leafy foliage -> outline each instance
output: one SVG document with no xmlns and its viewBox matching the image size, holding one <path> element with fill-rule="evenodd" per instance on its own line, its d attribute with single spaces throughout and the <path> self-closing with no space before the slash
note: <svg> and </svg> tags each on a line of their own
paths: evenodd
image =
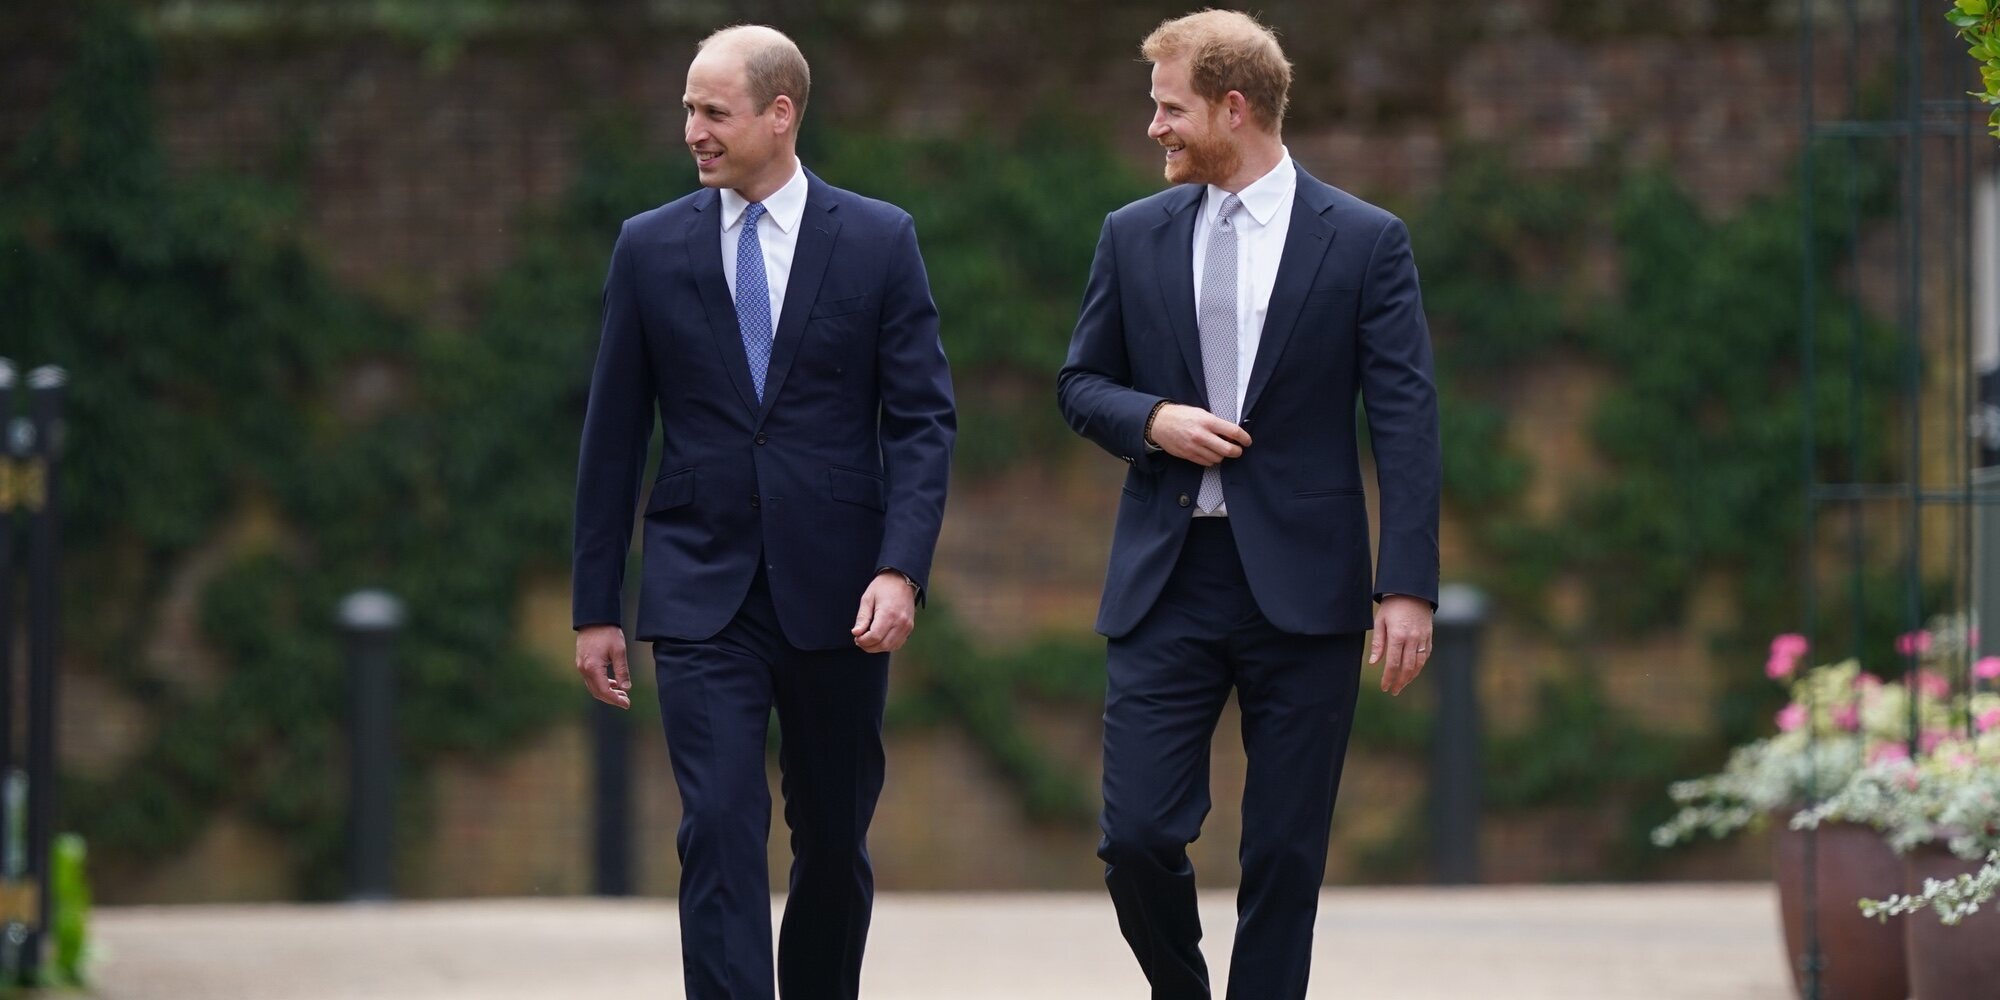
<svg viewBox="0 0 2000 1000">
<path fill-rule="evenodd" d="M 66 805 L 101 854 L 128 859 L 159 858 L 184 846 L 215 809 L 235 806 L 291 843 L 301 891 L 325 895 L 338 885 L 345 688 L 332 609 L 345 590 L 384 584 L 409 601 L 414 625 L 400 646 L 399 745 L 413 770 L 445 754 L 500 751 L 565 711 L 571 688 L 517 645 L 510 613 L 525 575 L 563 559 L 571 442 L 550 444 L 573 427 L 591 344 L 588 321 L 544 325 L 551 303 L 527 303 L 473 338 L 425 332 L 336 288 L 295 238 L 296 198 L 234 178 L 171 178 L 150 119 L 151 50 L 121 17 L 103 16 L 81 38 L 67 84 L 6 175 L 11 197 L 0 210 L 0 293 L 18 309 L 7 352 L 75 370 L 65 532 L 73 563 L 64 630 L 74 648 L 155 712 L 151 745 L 108 778 L 71 780 Z M 229 667 L 214 684 L 193 683 L 145 656 L 157 609 L 197 550 L 216 568 L 199 593 L 204 652 Z M 369 372 L 388 372 L 404 389 L 376 405 L 354 383 Z M 228 542 L 248 505 L 278 522 L 267 535 Z M 581 317 L 594 310 L 595 290 L 547 289 Z"/>
<path fill-rule="evenodd" d="M 331 610 L 346 591 L 383 585 L 410 602 L 413 626 L 398 649 L 407 822 L 421 822 L 426 766 L 450 754 L 500 754 L 575 710 L 581 695 L 519 643 L 514 610 L 524 581 L 560 574 L 603 259 L 619 220 L 694 185 L 685 157 L 649 153 L 635 127 L 603 121 L 587 147 L 572 191 L 531 224 L 471 330 L 433 330 L 336 287 L 297 236 L 297 192 L 166 169 L 148 110 L 152 52 L 116 17 L 91 31 L 74 54 L 71 81 L 5 173 L 0 205 L 0 292 L 16 309 L 6 353 L 69 365 L 75 379 L 66 528 L 76 572 L 67 595 L 69 646 L 155 711 L 148 744 L 119 773 L 76 781 L 66 794 L 74 818 L 102 857 L 157 859 L 185 847 L 210 816 L 234 808 L 294 847 L 298 888 L 322 896 L 336 889 L 343 801 L 345 686 Z M 1804 208 L 1795 190 L 1751 203 L 1728 220 L 1707 219 L 1671 181 L 1608 161 L 1574 174 L 1530 179 L 1494 153 L 1457 150 L 1444 188 L 1408 213 L 1433 321 L 1443 390 L 1448 501 L 1473 533 L 1483 578 L 1514 613 L 1548 622 L 1546 597 L 1559 579 L 1590 595 L 1589 632 L 1643 632 L 1681 620 L 1691 594 L 1720 578 L 1737 588 L 1740 620 L 1759 627 L 1790 618 L 1806 403 L 1795 355 L 1810 273 L 1822 318 L 1815 344 L 1857 361 L 1852 381 L 1822 380 L 1813 461 L 1860 477 L 1890 457 L 1857 430 L 1881 426 L 1882 386 L 1899 361 L 1880 327 L 1837 301 L 1831 276 L 1849 202 L 1815 203 L 1815 236 L 1798 245 Z M 1096 219 L 1151 189 L 1086 123 L 1055 117 L 1032 123 L 1034 143 L 809 129 L 806 157 L 831 182 L 896 202 L 915 215 L 952 356 L 965 427 L 960 475 L 1078 445 L 1055 417 L 1050 376 L 1064 352 L 1096 234 Z M 1030 702 L 1093 705 L 1101 691 L 1101 644 L 1052 637 L 1018 650 L 983 650 L 954 625 L 947 608 L 930 608 L 899 668 L 898 724 L 961 726 L 1018 789 L 1030 816 L 1086 822 L 1092 796 L 1063 764 L 1029 738 L 1020 710 Z M 1609 709 L 1594 685 L 1550 689 L 1529 731 L 1493 738 L 1488 757 L 1509 777 L 1495 790 L 1501 808 L 1535 808 L 1646 788 L 1687 767 L 1686 746 Z M 1525 376 L 1561 358 L 1603 375 L 1586 441 L 1605 471 L 1556 484 L 1554 513 L 1530 507 L 1539 469 L 1512 418 Z M 220 666 L 208 681 L 145 654 L 168 595 L 191 589 L 199 599 L 202 654 Z M 1397 753 L 1421 750 L 1425 712 L 1372 702 L 1358 723 L 1356 742 Z M 1849 198 L 1865 214 L 1881 204 L 1883 173 L 1868 163 L 1812 183 L 1814 198 Z M 1718 707 L 1726 731 L 1762 723 L 1769 698 L 1761 685 L 1732 686 Z M 1849 613 L 1889 628 L 1871 586 Z M 1591 638 L 1551 629 L 1581 663 Z"/>
<path fill-rule="evenodd" d="M 815 170 L 829 182 L 898 204 L 916 219 L 931 288 L 942 318 L 942 337 L 956 374 L 962 429 L 955 454 L 957 469 L 977 475 L 996 471 L 1023 457 L 1069 446 L 1073 439 L 1051 403 L 1055 371 L 1065 356 L 1101 221 L 1107 213 L 1154 190 L 1108 147 L 1101 132 L 1075 119 L 1045 113 L 1023 126 L 1020 134 L 1036 136 L 1033 145 L 1001 143 L 989 130 L 975 130 L 970 137 L 910 136 L 855 130 L 807 130 Z"/>
<path fill-rule="evenodd" d="M 1993 136 L 2000 137 L 2000 8 L 1990 0 L 1957 0 L 1945 17 L 1958 29 L 1956 35 L 1972 44 L 1967 53 L 1979 64 L 1983 90 L 1972 94 L 1986 104 L 1996 106 L 1989 118 Z"/>
</svg>

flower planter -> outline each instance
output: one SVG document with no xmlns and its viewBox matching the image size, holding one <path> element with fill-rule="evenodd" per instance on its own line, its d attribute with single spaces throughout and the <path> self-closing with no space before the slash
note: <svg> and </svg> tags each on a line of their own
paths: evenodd
<svg viewBox="0 0 2000 1000">
<path fill-rule="evenodd" d="M 1905 866 L 1873 829 L 1850 823 L 1826 823 L 1817 830 L 1815 901 L 1810 911 L 1816 922 L 1821 955 L 1820 1000 L 1906 1000 L 1909 996 L 1903 927 L 1862 917 L 1857 903 L 1862 898 L 1880 899 L 1904 890 Z M 1776 870 L 1785 940 L 1794 981 L 1804 995 L 1801 962 L 1805 952 L 1807 920 L 1805 832 L 1788 829 L 1789 811 L 1774 814 Z M 1982 1000 L 1993 1000 L 1989 991 Z"/>
<path fill-rule="evenodd" d="M 1991 1000 L 2000 990 L 2000 910 L 1990 903 L 1955 925 L 1944 925 L 1931 909 L 1901 917 L 1908 956 L 1911 992 L 1915 1000 Z M 1979 869 L 1980 862 L 1961 860 L 1939 847 L 1927 846 L 1912 852 L 1905 861 L 1907 892 L 1919 892 L 1926 878 L 1945 880 Z"/>
</svg>

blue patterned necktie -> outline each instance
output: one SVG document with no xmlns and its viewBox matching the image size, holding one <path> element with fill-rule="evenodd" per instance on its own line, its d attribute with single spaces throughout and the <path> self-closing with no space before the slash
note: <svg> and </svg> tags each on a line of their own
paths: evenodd
<svg viewBox="0 0 2000 1000">
<path fill-rule="evenodd" d="M 758 233 L 758 220 L 767 213 L 762 203 L 750 203 L 744 213 L 737 243 L 735 305 L 749 368 L 758 401 L 763 401 L 766 376 L 771 356 L 773 337 L 773 324 L 765 262 Z"/>
<path fill-rule="evenodd" d="M 1234 423 L 1238 416 L 1237 390 L 1239 341 L 1238 284 L 1239 235 L 1231 219 L 1242 204 L 1235 194 L 1226 195 L 1207 241 L 1197 319 L 1210 412 L 1222 419 Z M 1217 511 L 1225 502 L 1219 465 L 1204 468 L 1198 491 L 1198 509 L 1204 513 Z"/>
</svg>

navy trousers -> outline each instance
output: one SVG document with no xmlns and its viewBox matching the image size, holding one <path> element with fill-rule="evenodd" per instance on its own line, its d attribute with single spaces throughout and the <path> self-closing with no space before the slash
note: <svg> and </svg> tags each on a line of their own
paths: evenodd
<svg viewBox="0 0 2000 1000">
<path fill-rule="evenodd" d="M 1211 996 L 1207 967 L 1201 954 L 1194 871 L 1186 851 L 1208 813 L 1210 744 L 1217 720 L 1232 688 L 1237 692 L 1248 771 L 1244 797 L 1238 920 L 1227 993 L 1229 1000 L 1297 1000 L 1306 994 L 1311 943 L 1333 809 L 1358 691 L 1363 634 L 1308 636 L 1280 632 L 1265 619 L 1250 591 L 1227 519 L 1194 519 L 1180 558 L 1158 601 L 1132 632 L 1108 643 L 1100 855 L 1120 926 L 1158 1000 L 1205 1000 Z"/>
<path fill-rule="evenodd" d="M 682 955 L 688 1000 L 770 1000 L 773 996 L 770 891 L 766 857 L 771 809 L 765 766 L 769 718 L 774 708 L 780 724 L 783 807 L 794 858 L 777 952 L 777 990 L 787 1000 L 854 1000 L 874 895 L 865 838 L 885 775 L 881 734 L 889 656 L 859 650 L 805 651 L 789 646 L 780 629 L 767 582 L 760 570 L 738 614 L 720 633 L 704 641 L 656 641 L 654 651 L 666 741 L 684 810 L 676 842 L 682 868 L 679 890 Z"/>
</svg>

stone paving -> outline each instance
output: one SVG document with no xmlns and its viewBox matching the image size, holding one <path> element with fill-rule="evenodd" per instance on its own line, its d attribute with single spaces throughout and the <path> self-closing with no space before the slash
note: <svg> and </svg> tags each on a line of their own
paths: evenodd
<svg viewBox="0 0 2000 1000">
<path fill-rule="evenodd" d="M 674 906 L 661 900 L 529 899 L 378 904 L 106 908 L 94 925 L 102 951 L 92 995 L 103 1000 L 642 1000 L 681 998 Z M 1790 995 L 1779 944 L 1774 890 L 1767 884 L 1683 885 L 1633 886 L 1334 889 L 1322 896 L 1311 997 L 1380 1000 L 1783 1000 Z M 878 900 L 862 995 L 872 1000 L 1143 1000 L 1147 993 L 1115 927 L 1108 900 L 1095 894 L 886 894 Z M 1202 897 L 1212 971 L 1221 983 L 1234 913 L 1229 893 Z"/>
</svg>

